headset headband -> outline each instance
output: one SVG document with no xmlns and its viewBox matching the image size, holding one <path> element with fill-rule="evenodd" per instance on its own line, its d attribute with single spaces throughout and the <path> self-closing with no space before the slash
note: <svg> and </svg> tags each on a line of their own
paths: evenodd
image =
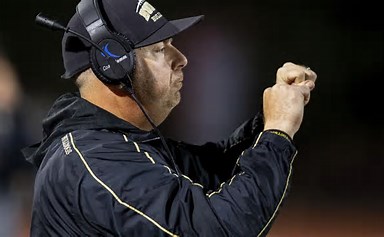
<svg viewBox="0 0 384 237">
<path fill-rule="evenodd" d="M 86 29 L 90 36 L 92 41 L 97 43 L 98 42 L 106 36 L 111 34 L 107 27 L 106 23 L 105 22 L 102 17 L 102 15 L 99 9 L 99 5 L 98 0 L 81 0 L 76 9 Z"/>
</svg>

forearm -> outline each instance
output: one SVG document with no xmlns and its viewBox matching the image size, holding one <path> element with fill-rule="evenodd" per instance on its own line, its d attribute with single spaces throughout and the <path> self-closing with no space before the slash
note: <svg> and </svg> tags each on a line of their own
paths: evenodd
<svg viewBox="0 0 384 237">
<path fill-rule="evenodd" d="M 232 226 L 230 233 L 236 236 L 241 236 L 245 233 L 251 234 L 257 236 L 262 236 L 267 231 L 284 199 L 287 193 L 292 168 L 292 164 L 296 151 L 292 143 L 285 138 L 278 135 L 264 132 L 251 148 L 243 152 L 238 161 L 239 168 L 237 173 L 228 181 L 222 184 L 221 188 L 210 194 L 211 203 L 219 209 L 215 210 L 222 220 L 224 226 Z"/>
<path fill-rule="evenodd" d="M 173 143 L 173 150 L 175 153 L 177 163 L 183 173 L 193 178 L 206 186 L 214 189 L 222 182 L 230 178 L 234 169 L 236 161 L 241 153 L 252 145 L 256 137 L 263 129 L 262 113 L 259 113 L 257 116 L 245 122 L 234 131 L 228 139 L 215 143 L 211 142 L 203 145 L 195 145 L 178 142 Z"/>
</svg>

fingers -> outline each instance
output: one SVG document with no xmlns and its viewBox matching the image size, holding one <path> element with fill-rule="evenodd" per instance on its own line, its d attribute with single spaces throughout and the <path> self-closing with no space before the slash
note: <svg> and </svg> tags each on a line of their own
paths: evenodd
<svg viewBox="0 0 384 237">
<path fill-rule="evenodd" d="M 279 84 L 283 84 L 281 83 L 288 84 L 297 84 L 302 82 L 308 80 L 315 82 L 317 78 L 317 74 L 312 70 L 308 67 L 302 65 L 298 65 L 290 62 L 288 62 L 278 69 L 276 76 L 276 83 Z"/>
<path fill-rule="evenodd" d="M 302 82 L 302 84 L 307 86 L 311 91 L 315 88 L 315 84 L 314 81 L 310 80 L 305 80 L 307 81 Z"/>
<path fill-rule="evenodd" d="M 298 89 L 301 93 L 304 99 L 304 105 L 307 105 L 310 100 L 310 93 L 312 89 L 313 91 L 314 85 L 313 81 L 304 81 L 298 84 L 293 86 L 297 86 Z"/>
<path fill-rule="evenodd" d="M 317 78 L 317 74 L 311 69 L 308 67 L 306 67 L 305 72 L 306 75 L 305 80 L 308 80 L 313 82 L 314 83 L 315 83 Z"/>
<path fill-rule="evenodd" d="M 281 83 L 288 84 L 299 83 L 305 80 L 306 75 L 305 72 L 306 71 L 303 67 L 296 65 L 295 66 L 289 65 L 287 67 L 285 63 L 284 66 L 278 69 L 276 76 L 276 83 L 280 84 Z"/>
</svg>

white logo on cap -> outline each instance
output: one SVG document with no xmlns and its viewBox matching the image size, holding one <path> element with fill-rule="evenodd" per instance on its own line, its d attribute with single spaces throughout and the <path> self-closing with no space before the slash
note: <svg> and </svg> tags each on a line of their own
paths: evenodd
<svg viewBox="0 0 384 237">
<path fill-rule="evenodd" d="M 149 21 L 150 18 L 153 22 L 155 22 L 162 17 L 162 13 L 158 12 L 153 16 L 151 18 L 151 16 L 156 10 L 152 5 L 144 0 L 139 0 L 137 5 L 136 12 L 137 13 L 143 17 L 147 21 Z"/>
</svg>

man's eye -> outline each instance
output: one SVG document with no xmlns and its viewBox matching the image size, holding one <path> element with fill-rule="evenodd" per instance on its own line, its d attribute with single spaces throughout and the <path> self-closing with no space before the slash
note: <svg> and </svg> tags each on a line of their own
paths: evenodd
<svg viewBox="0 0 384 237">
<path fill-rule="evenodd" d="M 165 48 L 163 47 L 161 48 L 159 48 L 154 51 L 158 53 L 163 53 L 165 50 Z"/>
</svg>

